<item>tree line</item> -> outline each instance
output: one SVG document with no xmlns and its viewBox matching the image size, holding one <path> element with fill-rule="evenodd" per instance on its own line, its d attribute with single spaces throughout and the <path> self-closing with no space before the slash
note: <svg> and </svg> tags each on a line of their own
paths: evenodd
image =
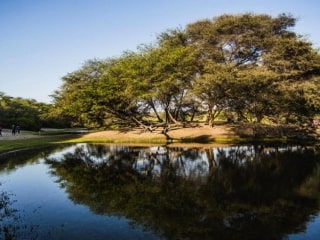
<svg viewBox="0 0 320 240">
<path fill-rule="evenodd" d="M 81 68 L 64 76 L 62 87 L 53 94 L 56 115 L 68 119 L 77 125 L 94 126 L 105 126 L 109 121 L 148 127 L 159 125 L 188 123 L 204 115 L 211 126 L 216 117 L 222 113 L 231 115 L 239 121 L 261 122 L 265 120 L 278 123 L 304 122 L 319 113 L 320 105 L 319 97 L 320 83 L 320 60 L 318 51 L 312 47 L 312 43 L 292 31 L 297 20 L 289 14 L 282 14 L 276 17 L 263 14 L 246 13 L 237 15 L 224 15 L 211 19 L 202 20 L 189 24 L 184 28 L 171 29 L 158 35 L 155 43 L 138 47 L 136 52 L 128 51 L 117 57 L 100 60 L 95 59 L 87 61 Z"/>
<path fill-rule="evenodd" d="M 320 113 L 320 61 L 319 52 L 306 38 L 295 33 L 294 29 L 297 19 L 290 14 L 281 14 L 275 17 L 265 14 L 244 13 L 235 15 L 226 14 L 210 19 L 203 19 L 175 29 L 170 29 L 158 35 L 154 43 L 139 45 L 136 51 L 125 51 L 118 57 L 88 60 L 78 69 L 62 77 L 62 86 L 52 94 L 53 102 L 48 115 L 53 119 L 69 123 L 73 126 L 104 127 L 111 125 L 141 126 L 150 130 L 158 126 L 167 126 L 171 124 L 184 125 L 199 120 L 206 120 L 211 127 L 220 115 L 243 122 L 299 123 L 308 121 Z"/>
<path fill-rule="evenodd" d="M 49 112 L 53 109 L 51 104 L 41 103 L 33 99 L 16 98 L 9 96 L 2 92 L 0 92 L 0 127 L 5 128 L 10 128 L 14 125 L 19 125 L 24 130 L 35 130 L 37 131 L 41 129 L 41 127 L 66 127 L 71 125 L 67 122 L 62 120 L 51 116 Z"/>
</svg>

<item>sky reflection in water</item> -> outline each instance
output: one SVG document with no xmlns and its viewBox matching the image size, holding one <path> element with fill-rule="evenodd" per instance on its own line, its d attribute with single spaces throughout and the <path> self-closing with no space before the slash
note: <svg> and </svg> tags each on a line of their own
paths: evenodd
<svg viewBox="0 0 320 240">
<path fill-rule="evenodd" d="M 1 191 L 8 193 L 16 202 L 12 202 L 12 207 L 18 210 L 19 224 L 29 226 L 25 229 L 16 229 L 17 236 L 27 235 L 33 239 L 198 239 L 304 239 L 316 239 L 320 236 L 319 209 L 319 150 L 313 147 L 293 146 L 270 146 L 256 145 L 220 147 L 205 147 L 201 148 L 161 146 L 153 147 L 133 147 L 113 145 L 76 144 L 51 151 L 24 153 L 0 159 L 0 173 Z M 10 219 L 6 222 L 0 222 L 4 225 L 10 223 Z"/>
</svg>

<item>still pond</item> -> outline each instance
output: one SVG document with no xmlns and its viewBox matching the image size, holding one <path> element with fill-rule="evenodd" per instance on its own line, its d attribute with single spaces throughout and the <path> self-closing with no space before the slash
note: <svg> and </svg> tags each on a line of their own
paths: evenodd
<svg viewBox="0 0 320 240">
<path fill-rule="evenodd" d="M 288 144 L 226 145 L 192 145 L 136 146 L 89 144 L 62 145 L 54 149 L 33 150 L 18 152 L 0 157 L 0 239 L 78 239 L 175 239 L 320 239 L 320 147 Z"/>
</svg>

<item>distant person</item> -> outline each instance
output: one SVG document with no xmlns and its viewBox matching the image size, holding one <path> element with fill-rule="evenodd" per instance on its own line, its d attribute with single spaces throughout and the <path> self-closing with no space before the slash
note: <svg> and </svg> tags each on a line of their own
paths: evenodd
<svg viewBox="0 0 320 240">
<path fill-rule="evenodd" d="M 0 126 L 0 136 L 2 136 L 2 126 Z"/>
<path fill-rule="evenodd" d="M 19 135 L 20 133 L 20 126 L 18 124 L 16 127 L 16 131 Z"/>
<path fill-rule="evenodd" d="M 12 135 L 15 135 L 16 133 L 16 125 L 14 123 L 12 126 Z"/>
</svg>

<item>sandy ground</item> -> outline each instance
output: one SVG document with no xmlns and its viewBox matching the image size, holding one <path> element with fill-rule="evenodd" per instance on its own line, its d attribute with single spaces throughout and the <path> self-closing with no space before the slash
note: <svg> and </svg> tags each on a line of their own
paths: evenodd
<svg viewBox="0 0 320 240">
<path fill-rule="evenodd" d="M 83 140 L 102 140 L 107 139 L 115 142 L 118 140 L 123 142 L 128 141 L 136 141 L 140 139 L 146 140 L 147 139 L 157 139 L 161 140 L 166 139 L 188 139 L 203 140 L 217 138 L 233 138 L 240 137 L 240 135 L 252 136 L 256 135 L 251 127 L 245 127 L 235 124 L 226 124 L 224 125 L 217 125 L 212 128 L 207 126 L 203 126 L 188 128 L 184 128 L 172 129 L 165 134 L 162 133 L 160 128 L 152 132 L 141 130 L 143 129 L 125 130 L 120 131 L 114 130 L 109 130 L 89 133 L 82 136 Z M 11 140 L 24 139 L 37 138 L 42 137 L 40 134 L 38 135 L 23 131 L 19 134 L 13 135 L 12 134 L 10 129 L 5 129 L 2 132 L 2 136 L 0 136 L 0 140 Z M 265 128 L 267 129 L 262 129 L 263 134 L 267 135 L 271 134 L 271 137 L 274 137 L 271 129 Z M 318 138 L 320 135 L 320 128 L 318 128 L 317 132 Z"/>
<path fill-rule="evenodd" d="M 83 139 L 106 138 L 111 140 L 115 140 L 119 139 L 123 140 L 144 139 L 152 138 L 157 139 L 164 139 L 169 138 L 174 139 L 178 139 L 189 138 L 187 139 L 196 138 L 225 138 L 235 136 L 233 129 L 232 131 L 232 126 L 228 126 L 224 125 L 225 126 L 216 126 L 213 128 L 206 127 L 183 128 L 175 129 L 171 130 L 165 134 L 161 133 L 160 129 L 157 131 L 152 132 L 136 129 L 138 130 L 122 131 L 103 131 L 92 133 L 86 134 Z"/>
<path fill-rule="evenodd" d="M 119 131 L 113 130 L 102 131 L 85 134 L 83 137 L 85 139 L 98 139 L 121 140 L 133 140 L 153 138 L 154 139 L 164 139 L 169 138 L 173 139 L 194 138 L 224 138 L 234 136 L 234 133 L 231 129 L 231 127 L 225 126 L 215 126 L 214 128 L 204 127 L 187 128 L 183 128 L 175 129 L 171 130 L 165 135 L 161 133 L 160 129 L 153 132 L 145 131 L 140 129 L 130 130 L 126 131 L 126 130 Z M 2 136 L 0 136 L 0 140 L 16 140 L 21 139 L 38 138 L 42 136 L 28 133 L 23 131 L 19 134 L 12 135 L 11 130 L 9 129 L 4 129 L 2 132 Z"/>
</svg>

